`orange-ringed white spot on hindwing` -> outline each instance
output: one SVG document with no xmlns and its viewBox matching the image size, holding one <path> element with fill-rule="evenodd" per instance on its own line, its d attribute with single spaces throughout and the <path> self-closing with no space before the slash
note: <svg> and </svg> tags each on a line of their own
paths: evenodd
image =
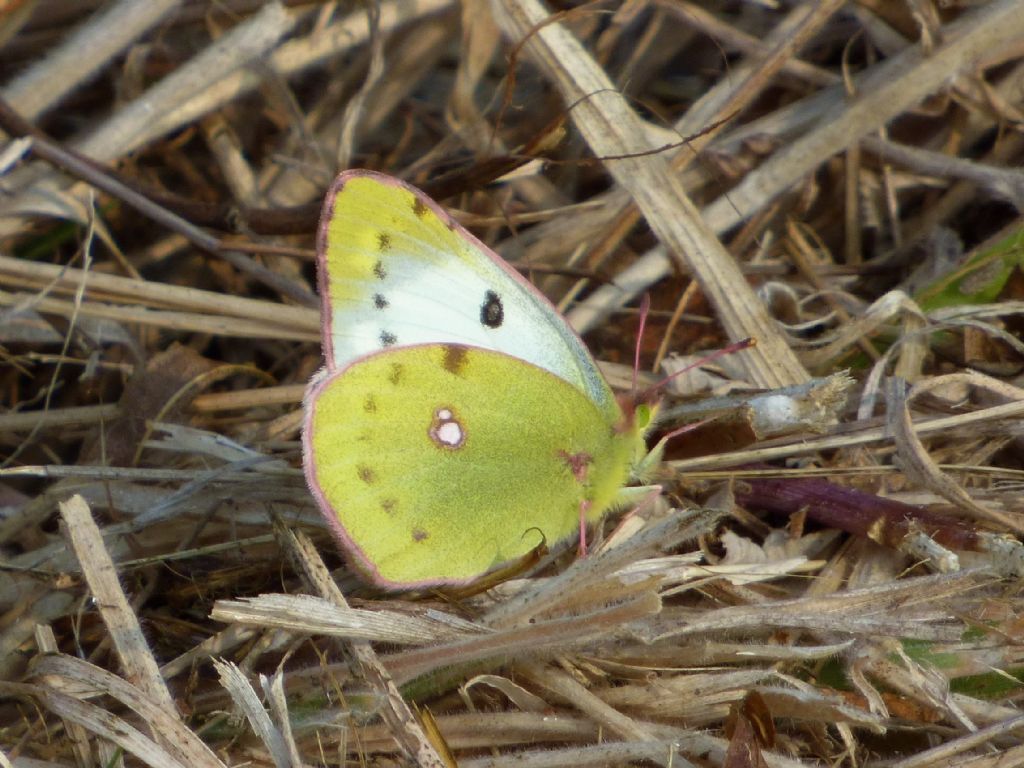
<svg viewBox="0 0 1024 768">
<path fill-rule="evenodd" d="M 443 407 L 435 411 L 428 433 L 431 440 L 439 447 L 450 450 L 457 450 L 465 443 L 466 435 L 462 425 L 451 409 Z"/>
</svg>

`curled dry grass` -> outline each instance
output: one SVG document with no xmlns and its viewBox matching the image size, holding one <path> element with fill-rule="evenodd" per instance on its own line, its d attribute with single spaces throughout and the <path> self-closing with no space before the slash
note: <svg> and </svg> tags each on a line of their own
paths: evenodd
<svg viewBox="0 0 1024 768">
<path fill-rule="evenodd" d="M 367 9 L 322 2 L 22 0 L 0 5 L 0 168 L 0 294 L 4 392 L 0 596 L 0 760 L 6 765 L 280 765 L 367 763 L 566 765 L 1016 765 L 1022 763 L 1019 668 L 1021 387 L 1019 227 L 1024 17 L 1016 0 L 970 3 L 824 1 L 801 4 L 634 2 L 553 10 L 533 0 L 386 0 Z M 345 571 L 302 483 L 297 439 L 302 386 L 320 364 L 311 246 L 320 195 L 339 167 L 383 168 L 430 189 L 559 303 L 617 381 L 637 330 L 636 297 L 653 297 L 642 361 L 756 335 L 729 379 L 783 394 L 683 405 L 675 419 L 717 413 L 714 427 L 675 442 L 661 471 L 666 505 L 606 526 L 604 546 L 585 561 L 560 552 L 525 576 L 474 594 L 379 595 Z"/>
</svg>

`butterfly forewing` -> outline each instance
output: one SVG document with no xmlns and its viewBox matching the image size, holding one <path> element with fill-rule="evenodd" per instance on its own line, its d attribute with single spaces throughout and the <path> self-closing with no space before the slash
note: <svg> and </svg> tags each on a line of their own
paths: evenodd
<svg viewBox="0 0 1024 768">
<path fill-rule="evenodd" d="M 455 343 L 497 351 L 541 367 L 578 388 L 608 416 L 617 410 L 614 398 L 582 342 L 539 292 L 423 194 L 395 179 L 368 171 L 350 171 L 341 175 L 327 195 L 318 242 L 327 370 L 336 370 L 365 355 L 403 346 L 431 343 Z"/>
</svg>

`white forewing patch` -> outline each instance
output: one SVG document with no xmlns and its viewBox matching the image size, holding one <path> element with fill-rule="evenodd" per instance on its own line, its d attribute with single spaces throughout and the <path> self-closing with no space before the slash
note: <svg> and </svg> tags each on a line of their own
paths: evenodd
<svg viewBox="0 0 1024 768">
<path fill-rule="evenodd" d="M 455 343 L 481 347 L 520 358 L 547 370 L 580 389 L 603 409 L 611 406 L 611 394 L 585 347 L 564 321 L 543 298 L 508 274 L 493 258 L 468 240 L 460 240 L 462 255 L 439 249 L 436 244 L 398 230 L 390 233 L 389 249 L 378 254 L 383 267 L 381 275 L 366 281 L 365 301 L 333 308 L 331 328 L 335 368 L 341 368 L 354 359 L 390 347 L 432 343 Z M 414 220 L 411 210 L 405 215 Z M 344 237 L 340 230 L 333 236 Z M 405 229 L 414 229 L 413 221 Z"/>
</svg>

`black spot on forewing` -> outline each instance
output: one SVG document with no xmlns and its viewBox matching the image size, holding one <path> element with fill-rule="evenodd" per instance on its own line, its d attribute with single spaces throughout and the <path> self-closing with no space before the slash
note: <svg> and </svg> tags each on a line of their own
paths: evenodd
<svg viewBox="0 0 1024 768">
<path fill-rule="evenodd" d="M 442 364 L 445 370 L 454 375 L 460 375 L 467 362 L 468 351 L 465 347 L 457 345 L 445 345 L 444 348 Z"/>
<path fill-rule="evenodd" d="M 387 331 L 382 331 L 379 336 L 379 340 L 382 347 L 391 347 L 397 343 L 397 338 L 394 334 Z"/>
<path fill-rule="evenodd" d="M 373 300 L 375 308 L 379 310 L 382 310 L 388 307 L 389 303 L 383 294 L 378 293 L 374 295 Z"/>
<path fill-rule="evenodd" d="M 485 292 L 484 301 L 481 305 L 480 312 L 480 320 L 481 324 L 488 328 L 495 329 L 499 328 L 503 324 L 504 318 L 504 311 L 501 297 L 494 291 L 489 290 Z"/>
<path fill-rule="evenodd" d="M 377 260 L 373 267 L 373 272 L 376 277 L 380 280 L 385 280 L 387 276 L 387 271 L 382 260 Z"/>
</svg>

